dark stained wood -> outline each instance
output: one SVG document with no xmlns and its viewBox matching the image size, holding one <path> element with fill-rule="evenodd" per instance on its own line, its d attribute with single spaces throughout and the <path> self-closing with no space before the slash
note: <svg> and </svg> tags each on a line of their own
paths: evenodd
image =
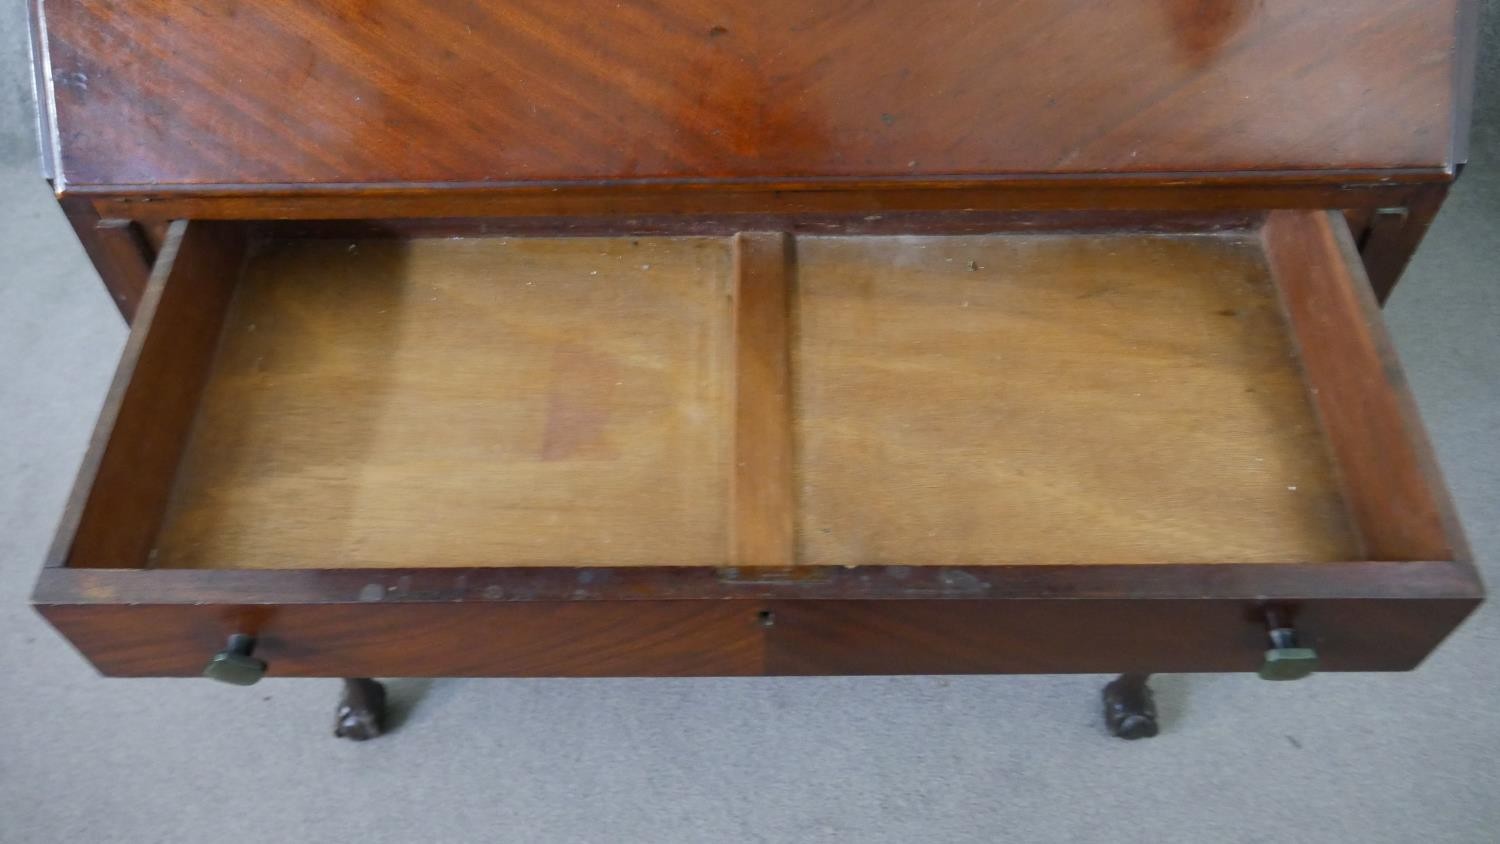
<svg viewBox="0 0 1500 844">
<path fill-rule="evenodd" d="M 170 225 L 170 221 L 162 220 L 135 222 L 149 250 L 153 264 L 156 256 L 160 252 L 164 244 Z"/>
<path fill-rule="evenodd" d="M 245 244 L 243 227 L 213 223 L 176 224 L 152 277 L 124 352 L 52 552 L 52 564 L 99 568 L 144 567 L 176 473 L 177 463 L 219 333 L 220 321 L 238 277 Z"/>
<path fill-rule="evenodd" d="M 1299 626 L 1326 655 L 1327 670 L 1398 670 L 1410 667 L 1477 606 L 1481 590 L 1472 567 L 1458 562 L 1305 565 L 1025 566 L 950 568 L 867 567 L 778 570 L 687 568 L 599 568 L 319 571 L 119 570 L 46 570 L 33 599 L 39 608 L 102 672 L 120 675 L 196 675 L 230 632 L 254 632 L 273 676 L 408 675 L 589 676 L 793 673 L 1172 670 L 1254 670 L 1264 649 L 1263 602 L 1296 602 Z"/>
<path fill-rule="evenodd" d="M 738 566 L 783 567 L 795 563 L 793 470 L 790 353 L 790 291 L 793 255 L 789 237 L 780 233 L 743 233 L 734 237 L 734 265 L 735 285 L 733 322 L 734 346 L 733 437 L 730 500 L 730 564 Z"/>
<path fill-rule="evenodd" d="M 1010 601 L 788 601 L 771 604 L 777 624 L 768 633 L 767 674 L 1100 673 L 1123 671 L 1146 673 L 1218 671 L 1253 672 L 1262 664 L 1266 647 L 1265 629 L 1255 602 L 1208 599 L 1148 601 L 1130 600 L 1068 601 L 1021 599 Z M 1472 611 L 1474 602 L 1403 600 L 1307 601 L 1298 604 L 1299 631 L 1323 659 L 1323 671 L 1410 670 Z"/>
<path fill-rule="evenodd" d="M 1345 495 L 1362 536 L 1368 559 L 1467 559 L 1467 551 L 1396 358 L 1369 287 L 1363 277 L 1345 221 L 1329 213 L 1276 212 L 1269 216 L 1264 232 L 1267 253 L 1307 376 L 1310 393 L 1342 476 Z"/>
<path fill-rule="evenodd" d="M 1446 186 L 1433 186 L 1417 193 L 1411 202 L 1405 205 L 1373 210 L 1364 238 L 1359 243 L 1362 261 L 1377 302 L 1384 304 L 1389 298 L 1398 280 L 1419 246 L 1439 210 L 1447 192 Z"/>
<path fill-rule="evenodd" d="M 92 0 L 46 6 L 63 186 L 688 180 L 921 178 L 1050 173 L 1452 169 L 1457 0 L 1227 0 L 1207 6 L 1194 0 L 1060 0 L 979 4 L 966 0 L 804 3 L 793 0 L 594 4 L 453 0 L 374 4 L 349 0 L 174 3 L 168 0 Z"/>
<path fill-rule="evenodd" d="M 1403 173 L 1398 181 L 1389 171 L 1300 172 L 1205 174 L 1026 176 L 995 178 L 978 184 L 962 180 L 915 182 L 874 181 L 834 185 L 783 183 L 771 185 L 644 185 L 503 187 L 448 184 L 423 184 L 341 187 L 289 186 L 160 188 L 148 185 L 122 192 L 71 187 L 63 195 L 93 201 L 102 215 L 136 219 L 372 219 L 410 217 L 549 217 L 669 215 L 688 217 L 717 217 L 740 214 L 812 215 L 817 214 L 877 215 L 895 212 L 940 211 L 1196 211 L 1239 213 L 1257 209 L 1379 207 L 1402 204 L 1423 185 L 1448 183 L 1449 174 L 1428 171 Z"/>
<path fill-rule="evenodd" d="M 1041 595 L 1061 599 L 1192 599 L 1210 595 L 1250 601 L 1401 599 L 1471 600 L 1483 594 L 1472 563 L 1464 561 L 1238 564 L 942 566 L 812 566 L 781 569 L 616 566 L 238 570 L 220 569 L 46 569 L 32 598 L 39 605 L 189 604 L 282 605 L 604 601 L 793 600 L 1021 599 Z"/>
<path fill-rule="evenodd" d="M 133 321 L 145 292 L 156 250 L 151 248 L 136 225 L 128 219 L 100 219 L 90 202 L 80 200 L 67 200 L 61 203 L 66 216 L 127 324 Z"/>
<path fill-rule="evenodd" d="M 267 676 L 742 676 L 762 673 L 764 637 L 757 615 L 734 602 L 696 601 L 626 601 L 597 603 L 535 602 L 516 604 L 463 603 L 306 605 L 278 607 L 225 605 L 57 606 L 42 608 L 42 613 L 105 673 L 120 676 L 197 676 L 228 630 L 249 631 L 257 636 L 256 656 L 268 662 Z"/>
<path fill-rule="evenodd" d="M 345 678 L 344 689 L 336 714 L 334 736 L 355 741 L 365 741 L 378 737 L 387 728 L 386 691 L 382 684 L 370 678 Z"/>
<path fill-rule="evenodd" d="M 1134 740 L 1156 736 L 1159 730 L 1153 692 L 1148 685 L 1149 675 L 1141 673 L 1127 673 L 1108 683 L 1102 691 L 1103 711 L 1106 729 L 1111 735 L 1128 740 Z"/>
<path fill-rule="evenodd" d="M 100 216 L 113 219 L 789 214 L 947 209 L 1402 207 L 1405 184 L 1446 183 L 1465 158 L 1477 33 L 1477 0 L 1363 0 L 1355 7 L 1299 0 L 1205 4 L 1191 0 L 1090 1 L 947 8 L 940 4 L 745 10 L 731 4 L 588 10 L 503 0 L 484 6 L 440 0 L 381 9 L 330 0 L 288 10 L 266 3 L 179 6 L 99 1 L 32 9 L 44 146 L 56 135 L 82 169 L 63 167 L 56 185 L 65 196 L 97 198 Z M 1377 238 L 1366 266 L 1383 299 L 1431 218 L 1420 208 L 1394 236 Z M 880 74 L 894 74 L 884 103 L 865 95 Z M 455 38 L 404 38 L 417 20 Z M 649 19 L 653 37 L 621 39 Z M 495 81 L 490 98 L 471 95 L 484 80 Z M 848 84 L 859 94 L 824 101 Z"/>
<path fill-rule="evenodd" d="M 1299 627 L 1324 657 L 1327 670 L 1401 670 L 1412 666 L 1475 607 L 1481 591 L 1471 566 L 1431 562 L 1320 565 L 1044 566 L 958 568 L 837 567 L 795 572 L 695 568 L 310 571 L 48 570 L 33 597 L 39 608 L 102 672 L 125 676 L 196 675 L 230 632 L 254 632 L 273 676 L 336 676 L 354 671 L 384 676 L 585 676 L 1153 670 L 1254 670 L 1264 650 L 1263 601 L 1296 601 Z"/>
<path fill-rule="evenodd" d="M 1082 212 L 943 211 L 785 215 L 779 214 L 696 216 L 646 215 L 614 217 L 583 216 L 565 217 L 410 218 L 345 220 L 284 220 L 252 222 L 253 236 L 265 239 L 333 238 L 337 239 L 542 236 L 731 236 L 741 232 L 785 232 L 790 234 L 897 235 L 947 235 L 1016 232 L 1104 232 L 1213 233 L 1254 230 L 1264 222 L 1265 212 L 1146 212 L 1121 210 Z"/>
<path fill-rule="evenodd" d="M 1377 209 L 1370 207 L 1344 209 L 1343 215 L 1354 239 L 1356 246 L 1362 249 L 1372 219 Z"/>
<path fill-rule="evenodd" d="M 511 569 L 245 572 L 154 570 L 48 570 L 34 598 L 40 608 L 104 673 L 195 676 L 232 631 L 256 633 L 272 676 L 409 675 L 589 676 L 924 671 L 1253 670 L 1264 648 L 1263 600 L 1296 600 L 1299 626 L 1327 658 L 1327 670 L 1397 670 L 1409 667 L 1471 611 L 1481 593 L 1471 566 L 1448 563 L 1352 563 L 1333 566 L 1054 566 L 966 568 L 838 567 L 811 572 L 695 569 Z"/>
<path fill-rule="evenodd" d="M 103 673 L 122 676 L 194 676 L 231 631 L 252 633 L 271 676 L 574 676 L 1068 672 L 1141 671 L 1253 671 L 1266 648 L 1262 602 L 1295 595 L 1299 631 L 1323 655 L 1326 671 L 1410 669 L 1468 614 L 1479 601 L 1472 570 L 1450 564 L 1348 564 L 1332 566 L 999 567 L 959 569 L 833 568 L 818 578 L 750 580 L 709 569 L 595 569 L 333 572 L 48 571 L 35 598 L 40 609 Z"/>
</svg>

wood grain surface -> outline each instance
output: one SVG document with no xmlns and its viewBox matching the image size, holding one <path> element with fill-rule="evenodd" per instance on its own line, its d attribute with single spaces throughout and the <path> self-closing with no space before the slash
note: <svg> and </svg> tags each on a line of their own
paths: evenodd
<svg viewBox="0 0 1500 844">
<path fill-rule="evenodd" d="M 670 219 L 673 234 L 692 233 L 696 226 L 721 225 L 739 218 L 776 216 L 796 222 L 809 217 L 830 216 L 860 219 L 888 214 L 946 214 L 983 220 L 986 213 L 1139 212 L 1238 214 L 1257 210 L 1397 207 L 1412 202 L 1421 190 L 1452 181 L 1449 174 L 1367 170 L 1220 174 L 1023 176 L 998 178 L 975 184 L 950 179 L 797 185 L 726 182 L 685 188 L 677 183 L 631 183 L 624 185 L 459 185 L 429 183 L 394 186 L 345 185 L 256 187 L 138 186 L 121 189 L 69 186 L 65 195 L 93 203 L 101 216 L 135 219 L 338 220 L 413 218 L 497 218 L 558 221 L 552 233 L 564 231 L 569 222 L 585 218 L 606 219 L 625 234 L 649 234 L 651 225 Z"/>
<path fill-rule="evenodd" d="M 106 674 L 195 676 L 232 631 L 255 634 L 272 676 L 577 676 L 1118 671 L 1252 671 L 1264 657 L 1266 601 L 1291 610 L 1303 639 L 1318 649 L 1324 671 L 1409 670 L 1475 607 L 1482 590 L 1467 563 L 1342 563 L 1310 565 L 1008 566 L 968 568 L 834 567 L 818 578 L 757 579 L 709 569 L 651 568 L 282 571 L 53 569 L 45 572 L 35 598 L 41 611 Z"/>
<path fill-rule="evenodd" d="M 1385 330 L 1370 285 L 1363 279 L 1350 237 L 1341 220 L 1326 215 L 1280 212 L 1271 214 L 1263 230 L 1266 247 L 1327 438 L 1340 470 L 1347 499 L 1364 544 L 1360 556 L 1378 560 L 1440 559 L 1466 558 L 1468 551 L 1395 352 Z"/>
<path fill-rule="evenodd" d="M 1069 213 L 1357 208 L 1371 281 L 1387 294 L 1463 159 L 1478 4 L 1472 0 L 806 0 L 558 3 L 541 0 L 76 0 L 31 0 L 45 167 L 118 300 L 141 314 L 34 602 L 106 674 L 194 676 L 230 632 L 256 634 L 273 676 L 568 676 L 1252 670 L 1262 657 L 1266 606 L 1286 612 L 1329 670 L 1411 669 L 1475 607 L 1483 592 L 1350 244 L 1323 216 L 1276 211 L 1263 231 L 1122 231 L 997 233 L 996 215 Z M 269 239 L 238 275 L 245 225 L 176 225 L 149 287 L 140 284 L 155 246 L 131 220 L 364 220 L 404 217 L 507 219 L 528 237 Z M 607 236 L 552 238 L 594 221 Z"/>
<path fill-rule="evenodd" d="M 1242 235 L 1147 236 L 1126 234 L 867 238 L 799 238 L 794 366 L 799 482 L 798 558 L 805 565 L 1284 561 L 1355 559 L 1358 548 L 1258 240 Z"/>
<path fill-rule="evenodd" d="M 790 355 L 790 306 L 793 256 L 791 239 L 782 233 L 742 233 L 734 237 L 735 271 L 734 337 L 734 439 L 730 509 L 731 536 L 730 563 L 737 566 L 788 566 L 795 562 L 794 534 L 796 505 L 793 487 L 793 460 Z"/>
<path fill-rule="evenodd" d="M 253 260 L 234 300 L 152 564 L 165 567 L 262 567 L 563 565 L 605 560 L 621 565 L 719 564 L 727 548 L 730 251 L 724 239 L 463 239 L 275 242 Z"/>
<path fill-rule="evenodd" d="M 245 253 L 245 232 L 242 226 L 220 223 L 176 224 L 140 301 L 138 319 L 129 336 L 55 544 L 49 563 L 101 568 L 140 567 L 154 543 L 187 436 L 211 364 L 224 312 L 237 286 Z"/>
<path fill-rule="evenodd" d="M 273 241 L 253 262 L 233 303 L 151 565 L 163 567 L 285 568 L 588 565 L 963 565 L 1330 561 L 1358 559 L 1360 549 L 1257 236 L 1213 230 L 1195 235 L 1026 233 L 952 237 L 486 238 Z"/>
<path fill-rule="evenodd" d="M 1450 173 L 1466 62 L 1458 33 L 1462 0 L 1018 0 L 909 2 L 672 0 L 594 4 L 515 0 L 314 0 L 292 3 L 275 0 L 79 0 L 42 6 L 56 133 L 59 186 L 159 187 L 169 185 L 488 184 L 710 180 L 981 179 L 1006 174 L 1181 173 L 1256 171 L 1269 182 L 1320 169 Z"/>
<path fill-rule="evenodd" d="M 108 676 L 200 676 L 207 658 L 223 646 L 228 631 L 258 631 L 257 656 L 268 660 L 270 677 L 374 675 L 407 677 L 500 676 L 542 677 L 899 674 L 1174 672 L 1254 672 L 1264 658 L 1265 631 L 1252 600 L 1216 598 L 1158 600 L 1030 600 L 791 601 L 762 603 L 736 600 L 528 603 L 360 604 L 253 607 L 194 605 L 45 606 L 41 611 Z M 1322 671 L 1409 671 L 1473 610 L 1477 598 L 1306 601 L 1297 616 L 1307 642 L 1318 649 Z"/>
</svg>

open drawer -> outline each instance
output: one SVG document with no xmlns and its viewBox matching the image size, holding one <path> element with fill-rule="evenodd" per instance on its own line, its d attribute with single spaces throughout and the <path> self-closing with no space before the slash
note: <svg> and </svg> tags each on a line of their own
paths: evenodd
<svg viewBox="0 0 1500 844">
<path fill-rule="evenodd" d="M 1481 589 L 1345 229 L 1327 213 L 1277 212 L 1225 227 L 837 235 L 753 233 L 682 236 L 289 237 L 222 222 L 175 224 L 153 276 L 35 601 L 42 612 L 105 674 L 196 675 L 231 634 L 250 635 L 273 676 L 637 675 L 1255 670 L 1264 658 L 1268 616 L 1295 628 L 1328 670 L 1410 669 L 1477 605 Z"/>
</svg>

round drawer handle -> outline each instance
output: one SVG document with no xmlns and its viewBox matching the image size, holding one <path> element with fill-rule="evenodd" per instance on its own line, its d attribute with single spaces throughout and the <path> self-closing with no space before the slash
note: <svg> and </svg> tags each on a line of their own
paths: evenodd
<svg viewBox="0 0 1500 844">
<path fill-rule="evenodd" d="M 213 656 L 203 671 L 203 676 L 222 682 L 245 686 L 254 684 L 266 674 L 267 662 L 252 656 L 256 641 L 254 637 L 246 634 L 234 634 L 229 637 L 226 648 Z"/>
<path fill-rule="evenodd" d="M 1266 652 L 1259 674 L 1262 679 L 1280 681 L 1301 679 L 1315 672 L 1319 666 L 1318 655 L 1313 648 L 1299 646 L 1295 629 L 1288 627 L 1277 627 L 1269 631 L 1271 646 Z"/>
</svg>

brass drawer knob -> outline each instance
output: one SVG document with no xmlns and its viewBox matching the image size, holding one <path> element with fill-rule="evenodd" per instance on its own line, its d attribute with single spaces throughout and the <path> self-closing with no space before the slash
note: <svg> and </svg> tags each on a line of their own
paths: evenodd
<svg viewBox="0 0 1500 844">
<path fill-rule="evenodd" d="M 222 682 L 245 686 L 251 685 L 259 681 L 266 673 L 268 663 L 252 656 L 256 641 L 253 636 L 242 634 L 234 634 L 229 637 L 226 648 L 213 656 L 203 671 L 203 676 Z"/>
<path fill-rule="evenodd" d="M 1276 627 L 1269 630 L 1270 645 L 1258 674 L 1262 679 L 1280 681 L 1301 679 L 1315 672 L 1318 668 L 1318 657 L 1316 651 L 1312 648 L 1300 646 L 1295 629 L 1288 627 Z"/>
</svg>

